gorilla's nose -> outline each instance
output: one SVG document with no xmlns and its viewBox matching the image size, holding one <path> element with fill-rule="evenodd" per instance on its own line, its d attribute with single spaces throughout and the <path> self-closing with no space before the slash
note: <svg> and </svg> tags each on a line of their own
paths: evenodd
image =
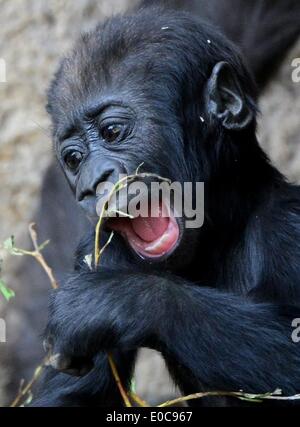
<svg viewBox="0 0 300 427">
<path fill-rule="evenodd" d="M 101 183 L 108 182 L 114 183 L 118 182 L 120 174 L 124 173 L 122 170 L 121 165 L 113 161 L 105 161 L 101 163 L 100 158 L 87 161 L 82 170 L 76 186 L 76 197 L 78 202 L 90 217 L 94 217 L 96 214 L 97 188 Z"/>
</svg>

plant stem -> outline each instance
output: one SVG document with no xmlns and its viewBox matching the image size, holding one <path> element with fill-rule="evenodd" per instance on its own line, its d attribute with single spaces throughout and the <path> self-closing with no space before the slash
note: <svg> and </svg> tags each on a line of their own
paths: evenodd
<svg viewBox="0 0 300 427">
<path fill-rule="evenodd" d="M 58 284 L 53 274 L 53 272 L 45 260 L 44 256 L 42 254 L 38 245 L 37 238 L 37 234 L 35 229 L 35 225 L 36 224 L 32 223 L 29 226 L 29 232 L 35 251 L 31 253 L 28 253 L 36 259 L 42 267 L 46 273 L 50 281 L 51 285 L 53 289 L 58 289 Z"/>
<path fill-rule="evenodd" d="M 126 407 L 132 407 L 132 405 L 123 386 L 119 376 L 118 371 L 116 367 L 115 363 L 111 355 L 109 353 L 108 355 L 108 360 L 114 377 L 117 385 Z"/>
<path fill-rule="evenodd" d="M 11 404 L 10 407 L 17 407 L 23 398 L 30 392 L 32 387 L 34 384 L 40 377 L 43 371 L 43 369 L 48 359 L 48 357 L 46 357 L 43 363 L 37 367 L 32 378 L 24 388 L 21 387 L 18 394 L 15 399 Z"/>
</svg>

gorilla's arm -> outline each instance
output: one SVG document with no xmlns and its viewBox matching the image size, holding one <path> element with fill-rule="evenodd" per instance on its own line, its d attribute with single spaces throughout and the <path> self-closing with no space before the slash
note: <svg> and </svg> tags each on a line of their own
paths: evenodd
<svg viewBox="0 0 300 427">
<path fill-rule="evenodd" d="M 242 389 L 246 392 L 260 393 L 274 391 L 279 386 L 287 396 L 300 391 L 300 347 L 292 341 L 291 315 L 289 316 L 288 309 L 271 304 L 259 304 L 245 298 L 222 292 L 209 288 L 202 288 L 172 276 L 160 277 L 153 275 L 103 271 L 95 273 L 82 273 L 68 281 L 63 288 L 53 293 L 47 335 L 55 338 L 53 345 L 53 354 L 60 354 L 59 365 L 65 369 L 68 363 L 71 368 L 74 360 L 90 360 L 100 351 L 108 351 L 116 348 L 129 350 L 145 346 L 161 351 L 169 365 L 170 370 L 184 389 L 184 383 L 193 384 L 196 389 L 235 391 Z"/>
</svg>

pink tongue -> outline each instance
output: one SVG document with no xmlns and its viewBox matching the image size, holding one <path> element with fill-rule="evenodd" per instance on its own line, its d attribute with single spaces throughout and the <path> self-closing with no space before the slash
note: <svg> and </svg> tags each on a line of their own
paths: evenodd
<svg viewBox="0 0 300 427">
<path fill-rule="evenodd" d="M 131 221 L 132 227 L 134 231 L 140 238 L 146 242 L 152 242 L 156 240 L 164 234 L 168 227 L 169 223 L 169 218 L 161 218 L 163 217 L 155 218 L 150 217 L 146 218 L 141 217 L 137 217 Z"/>
</svg>

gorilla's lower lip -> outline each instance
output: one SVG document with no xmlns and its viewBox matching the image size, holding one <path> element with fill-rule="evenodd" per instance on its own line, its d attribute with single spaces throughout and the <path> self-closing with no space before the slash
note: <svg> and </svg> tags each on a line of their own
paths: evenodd
<svg viewBox="0 0 300 427">
<path fill-rule="evenodd" d="M 168 216 L 170 217 L 150 217 L 142 218 L 140 217 L 132 219 L 125 218 L 109 219 L 106 227 L 119 233 L 127 240 L 130 245 L 138 254 L 144 258 L 156 259 L 164 257 L 171 254 L 177 245 L 180 235 L 179 225 L 173 215 Z"/>
</svg>

